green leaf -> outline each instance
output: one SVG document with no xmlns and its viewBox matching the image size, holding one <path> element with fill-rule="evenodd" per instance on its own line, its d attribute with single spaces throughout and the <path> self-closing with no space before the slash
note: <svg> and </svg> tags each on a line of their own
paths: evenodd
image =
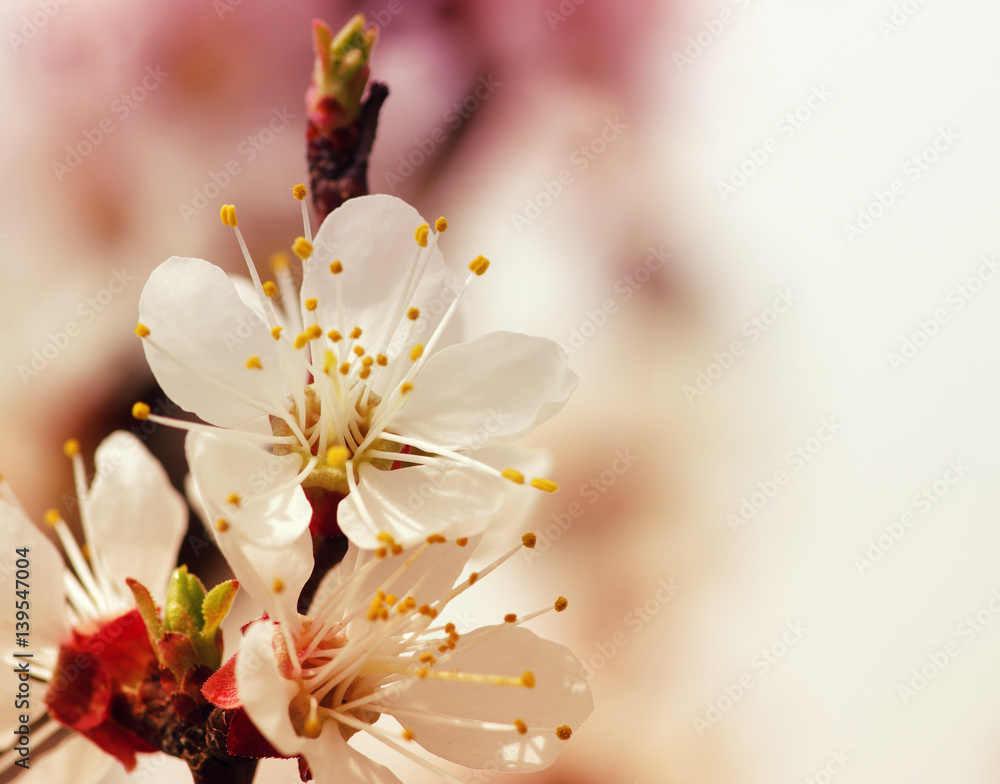
<svg viewBox="0 0 1000 784">
<path fill-rule="evenodd" d="M 165 609 L 165 626 L 168 631 L 179 631 L 193 637 L 204 625 L 204 618 L 202 614 L 202 604 L 205 598 L 205 588 L 197 577 L 188 573 L 186 566 L 183 565 L 174 570 L 169 585 Z"/>
<path fill-rule="evenodd" d="M 222 654 L 222 638 L 220 626 L 230 610 L 239 588 L 237 580 L 229 580 L 216 586 L 208 593 L 203 602 L 202 609 L 204 624 L 196 644 L 199 650 L 203 663 L 207 664 L 215 670 L 220 666 Z"/>
<path fill-rule="evenodd" d="M 163 629 L 155 602 L 147 588 L 132 578 L 127 578 L 126 581 L 134 596 L 148 635 L 151 644 L 154 650 L 157 650 L 157 644 L 163 633 Z"/>
</svg>

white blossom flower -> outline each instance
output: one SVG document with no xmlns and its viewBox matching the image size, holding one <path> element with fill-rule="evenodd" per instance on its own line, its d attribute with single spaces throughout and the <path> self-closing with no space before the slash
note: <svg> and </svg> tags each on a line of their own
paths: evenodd
<svg viewBox="0 0 1000 784">
<path fill-rule="evenodd" d="M 515 441 L 558 412 L 578 382 L 562 349 L 551 340 L 506 332 L 492 333 L 467 343 L 442 346 L 462 294 L 490 265 L 481 255 L 470 264 L 469 276 L 460 287 L 451 282 L 436 244 L 448 222 L 439 218 L 433 230 L 405 201 L 378 194 L 350 200 L 326 217 L 313 242 L 308 222 L 293 248 L 303 261 L 303 279 L 298 296 L 286 262 L 276 265 L 277 282 L 261 283 L 229 204 L 222 209 L 223 222 L 234 228 L 254 285 L 229 278 L 220 268 L 200 259 L 171 257 L 153 272 L 141 295 L 138 331 L 156 380 L 176 403 L 233 437 L 300 457 L 300 481 L 312 501 L 325 492 L 345 497 L 335 512 L 338 526 L 359 547 L 378 548 L 382 533 L 407 546 L 427 536 L 426 520 L 455 536 L 478 534 L 497 513 L 506 493 L 527 480 L 515 467 L 498 468 L 476 458 L 476 449 Z M 160 417 L 140 402 L 132 410 L 136 416 L 195 430 L 209 427 Z M 552 492 L 556 484 L 538 476 L 526 484 Z"/>
<path fill-rule="evenodd" d="M 380 558 L 351 544 L 345 559 L 324 578 L 305 617 L 290 611 L 285 595 L 297 596 L 304 580 L 292 570 L 286 579 L 268 572 L 267 619 L 251 624 L 235 657 L 205 684 L 206 696 L 224 707 L 242 707 L 256 727 L 282 755 L 304 757 L 318 784 L 399 784 L 392 772 L 357 751 L 347 742 L 357 731 L 365 732 L 451 782 L 462 781 L 412 747 L 413 742 L 434 755 L 469 768 L 525 773 L 548 766 L 594 707 L 588 685 L 579 676 L 582 664 L 564 647 L 539 637 L 521 625 L 548 610 L 562 611 L 568 603 L 562 597 L 546 609 L 522 616 L 508 615 L 498 624 L 460 633 L 454 623 L 445 623 L 448 602 L 481 580 L 523 546 L 534 546 L 534 534 L 525 534 L 523 543 L 480 571 L 459 580 L 474 542 L 431 536 L 424 544 Z M 378 719 L 387 714 L 402 727 L 388 727 Z"/>
<path fill-rule="evenodd" d="M 95 452 L 95 476 L 88 490 L 86 471 L 76 440 L 67 441 L 64 451 L 73 461 L 77 504 L 87 544 L 80 547 L 57 509 L 46 513 L 46 523 L 54 528 L 66 557 L 67 567 L 57 549 L 31 521 L 9 485 L 0 478 L 0 545 L 4 562 L 0 570 L 0 589 L 9 599 L 0 611 L 0 632 L 9 643 L 23 635 L 28 645 L 3 651 L 3 663 L 29 671 L 27 702 L 17 705 L 13 698 L 0 703 L 0 733 L 8 750 L 0 759 L 0 771 L 18 762 L 17 735 L 23 716 L 30 718 L 30 744 L 36 750 L 63 725 L 53 720 L 38 724 L 45 714 L 43 698 L 59 721 L 73 723 L 61 712 L 69 702 L 80 731 L 108 753 L 102 761 L 87 741 L 74 736 L 47 759 L 45 770 L 73 770 L 75 782 L 100 778 L 116 757 L 127 766 L 135 764 L 135 751 L 154 751 L 145 741 L 115 725 L 110 713 L 111 684 L 119 675 L 112 666 L 126 660 L 126 669 L 136 669 L 145 650 L 155 663 L 145 630 L 125 581 L 129 576 L 150 587 L 162 603 L 187 523 L 187 508 L 181 496 L 172 487 L 163 469 L 134 435 L 119 430 L 105 439 Z M 86 705 L 80 704 L 77 692 L 86 677 L 100 681 Z M 61 653 L 71 652 L 70 664 L 79 667 L 75 677 L 60 672 Z M 18 616 L 14 598 L 23 599 L 25 616 Z"/>
</svg>

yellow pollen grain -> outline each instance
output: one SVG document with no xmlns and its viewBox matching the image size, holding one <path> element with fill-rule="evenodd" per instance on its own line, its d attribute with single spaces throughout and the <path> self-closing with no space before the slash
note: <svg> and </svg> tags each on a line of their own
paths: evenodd
<svg viewBox="0 0 1000 784">
<path fill-rule="evenodd" d="M 335 275 L 343 272 L 343 265 L 341 261 L 337 260 L 330 263 L 330 272 Z"/>
<path fill-rule="evenodd" d="M 428 243 L 429 228 L 429 224 L 423 222 L 415 231 L 415 240 L 420 247 L 426 247 Z"/>
<path fill-rule="evenodd" d="M 371 375 L 370 367 L 366 365 L 362 369 L 359 374 L 360 379 L 365 380 Z"/>
<path fill-rule="evenodd" d="M 531 480 L 530 484 L 533 487 L 547 493 L 554 493 L 559 489 L 557 483 L 549 479 L 537 477 Z"/>
<path fill-rule="evenodd" d="M 527 671 L 521 675 L 521 685 L 527 688 L 534 688 L 536 682 L 535 677 L 531 671 Z"/>
<path fill-rule="evenodd" d="M 438 647 L 437 649 L 439 653 L 444 653 L 448 651 L 449 649 L 447 644 Z"/>
<path fill-rule="evenodd" d="M 445 543 L 446 541 L 445 537 L 440 534 L 432 534 L 426 538 L 426 542 L 429 544 Z"/>
<path fill-rule="evenodd" d="M 522 537 L 522 542 L 523 546 L 529 549 L 533 549 L 536 545 L 537 541 L 537 538 L 535 534 L 531 532 L 526 532 Z"/>
<path fill-rule="evenodd" d="M 134 331 L 136 335 L 142 338 L 148 337 L 150 335 L 150 331 L 148 327 L 141 323 L 137 323 Z"/>
<path fill-rule="evenodd" d="M 374 551 L 377 558 L 383 559 L 387 556 L 388 550 L 384 547 L 380 547 Z"/>
<path fill-rule="evenodd" d="M 414 321 L 419 318 L 420 314 L 419 308 L 414 307 L 410 307 L 407 312 L 407 318 L 412 321 Z"/>
<path fill-rule="evenodd" d="M 511 468 L 506 468 L 501 473 L 502 477 L 511 481 L 516 484 L 523 485 L 525 480 L 524 475 L 518 470 Z"/>
<path fill-rule="evenodd" d="M 572 729 L 567 725 L 562 725 L 555 730 L 556 735 L 559 739 L 564 741 L 569 740 L 572 735 Z"/>
<path fill-rule="evenodd" d="M 305 300 L 304 305 L 307 311 L 315 311 L 318 305 L 318 298 L 309 298 Z"/>
<path fill-rule="evenodd" d="M 249 369 L 255 368 L 256 369 L 262 369 L 261 362 L 259 356 L 254 355 L 249 358 L 246 363 L 246 367 Z"/>
<path fill-rule="evenodd" d="M 265 281 L 262 285 L 263 291 L 268 298 L 276 298 L 279 294 L 279 290 L 276 283 L 272 281 Z"/>
<path fill-rule="evenodd" d="M 297 237 L 292 246 L 292 251 L 302 260 L 306 260 L 312 255 L 313 247 L 311 243 L 304 237 Z"/>
<path fill-rule="evenodd" d="M 416 600 L 412 597 L 408 597 L 401 602 L 397 608 L 397 612 L 400 614 L 404 614 L 416 608 Z"/>
<path fill-rule="evenodd" d="M 322 336 L 323 332 L 322 328 L 318 324 L 314 324 L 308 327 L 306 331 L 311 339 L 316 339 Z"/>
<path fill-rule="evenodd" d="M 400 387 L 400 394 L 405 395 L 412 391 L 414 387 L 411 382 L 404 382 Z"/>
<path fill-rule="evenodd" d="M 375 362 L 374 358 L 370 356 L 365 356 L 361 363 L 366 367 L 370 367 Z"/>
<path fill-rule="evenodd" d="M 504 616 L 504 621 L 507 623 L 516 623 L 517 619 L 517 615 L 513 613 L 509 613 Z"/>
<path fill-rule="evenodd" d="M 241 499 L 240 495 L 236 493 L 231 493 L 227 499 L 227 504 L 231 505 L 235 507 L 239 508 L 241 504 Z"/>
<path fill-rule="evenodd" d="M 216 521 L 215 526 L 216 530 L 220 532 L 225 532 L 229 529 L 230 525 L 228 521 L 223 518 L 220 518 Z"/>
<path fill-rule="evenodd" d="M 450 622 L 445 626 L 445 632 L 449 634 L 449 635 L 455 633 L 457 627 L 456 627 L 454 623 Z"/>
<path fill-rule="evenodd" d="M 469 269 L 478 276 L 482 276 L 487 270 L 491 262 L 483 256 L 480 255 L 469 264 Z"/>
<path fill-rule="evenodd" d="M 415 737 L 413 731 L 408 728 L 404 728 L 402 735 L 403 738 L 408 741 L 412 741 Z"/>
<path fill-rule="evenodd" d="M 376 361 L 378 365 L 383 367 L 387 366 L 388 359 L 386 355 L 382 354 L 377 354 Z"/>
<path fill-rule="evenodd" d="M 350 368 L 350 364 L 344 361 L 339 368 L 339 372 L 343 375 L 348 375 Z"/>
<path fill-rule="evenodd" d="M 293 195 L 296 200 L 300 201 L 304 200 L 308 192 L 306 186 L 300 183 L 294 186 L 292 190 Z"/>
<path fill-rule="evenodd" d="M 80 442 L 74 438 L 66 440 L 63 446 L 63 450 L 66 457 L 72 458 L 76 456 L 80 453 Z"/>
<path fill-rule="evenodd" d="M 430 652 L 427 652 L 420 654 L 419 659 L 420 662 L 425 664 L 432 665 L 437 661 L 436 657 Z"/>
<path fill-rule="evenodd" d="M 555 611 L 560 612 L 564 611 L 568 605 L 568 600 L 564 597 L 560 596 L 554 603 L 554 607 Z"/>
<path fill-rule="evenodd" d="M 290 261 L 289 256 L 284 252 L 277 252 L 272 254 L 269 260 L 272 269 L 276 270 L 287 269 Z"/>
<path fill-rule="evenodd" d="M 519 734 L 526 734 L 528 730 L 528 726 L 523 720 L 519 719 L 515 719 L 513 723 Z"/>
<path fill-rule="evenodd" d="M 417 670 L 417 676 L 422 679 L 426 679 L 430 671 L 426 668 L 421 668 Z"/>
<path fill-rule="evenodd" d="M 330 330 L 327 334 L 327 336 L 331 341 L 335 343 L 341 340 L 342 336 L 338 331 L 334 330 Z"/>
<path fill-rule="evenodd" d="M 350 339 L 357 339 L 361 337 L 362 333 L 362 328 L 355 326 L 350 334 Z"/>
<path fill-rule="evenodd" d="M 146 404 L 142 402 L 136 402 L 132 408 L 132 416 L 138 420 L 147 420 L 151 412 L 150 407 Z"/>
<path fill-rule="evenodd" d="M 395 540 L 393 536 L 387 532 L 383 531 L 376 536 L 378 541 L 388 544 L 394 544 Z"/>
<path fill-rule="evenodd" d="M 272 336 L 275 340 L 279 339 L 283 328 L 280 326 L 274 326 L 270 331 Z"/>
<path fill-rule="evenodd" d="M 272 583 L 272 590 L 275 594 L 280 593 L 284 590 L 284 585 L 283 581 L 279 578 L 275 578 Z"/>
<path fill-rule="evenodd" d="M 220 210 L 220 218 L 223 225 L 235 228 L 238 224 L 236 215 L 235 206 L 231 204 L 224 204 Z"/>
<path fill-rule="evenodd" d="M 469 576 L 468 581 L 470 585 L 474 584 L 478 579 L 479 575 L 478 572 L 472 572 Z"/>
<path fill-rule="evenodd" d="M 45 523 L 50 526 L 55 526 L 62 520 L 60 513 L 55 509 L 50 509 L 45 512 L 44 519 Z"/>
<path fill-rule="evenodd" d="M 306 332 L 302 332 L 297 335 L 293 343 L 295 349 L 299 349 L 303 348 L 308 342 L 310 338 L 309 334 Z"/>
<path fill-rule="evenodd" d="M 387 605 L 391 607 L 398 601 L 398 597 L 392 594 L 387 594 L 384 599 Z"/>
<path fill-rule="evenodd" d="M 448 221 L 444 216 L 440 216 L 435 222 L 434 227 L 436 232 L 441 233 L 445 231 L 448 227 Z"/>
<path fill-rule="evenodd" d="M 395 544 L 390 547 L 392 555 L 400 555 L 403 551 L 403 547 L 399 544 Z"/>
<path fill-rule="evenodd" d="M 365 350 L 361 345 L 357 345 L 353 347 L 353 351 L 359 358 L 365 354 Z"/>
<path fill-rule="evenodd" d="M 465 547 L 468 543 L 469 540 L 468 537 L 463 537 L 456 539 L 456 544 L 460 547 Z"/>
<path fill-rule="evenodd" d="M 410 355 L 411 361 L 416 361 L 422 356 L 424 349 L 423 345 L 418 343 L 413 346 L 410 351 Z"/>
<path fill-rule="evenodd" d="M 345 446 L 334 446 L 327 449 L 326 460 L 328 464 L 338 469 L 343 468 L 350 455 L 349 449 Z"/>
</svg>

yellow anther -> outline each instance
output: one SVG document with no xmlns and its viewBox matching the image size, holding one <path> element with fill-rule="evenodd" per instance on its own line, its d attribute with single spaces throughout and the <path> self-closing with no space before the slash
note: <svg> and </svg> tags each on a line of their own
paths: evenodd
<svg viewBox="0 0 1000 784">
<path fill-rule="evenodd" d="M 85 542 L 81 547 L 81 551 L 85 559 L 89 561 L 91 560 L 91 551 L 88 543 Z"/>
<path fill-rule="evenodd" d="M 305 260 L 311 256 L 313 251 L 313 245 L 304 237 L 297 237 L 292 246 L 292 250 L 300 259 Z"/>
<path fill-rule="evenodd" d="M 429 225 L 430 224 L 424 223 L 417 227 L 415 234 L 416 243 L 421 247 L 426 247 L 428 243 Z"/>
<path fill-rule="evenodd" d="M 370 356 L 366 356 L 362 361 L 363 366 L 370 367 L 374 362 L 374 358 Z"/>
<path fill-rule="evenodd" d="M 275 270 L 287 269 L 290 261 L 289 256 L 284 252 L 275 252 L 270 258 L 270 266 Z"/>
<path fill-rule="evenodd" d="M 74 438 L 66 440 L 63 446 L 63 450 L 66 457 L 72 458 L 76 456 L 80 453 L 80 444 L 78 440 Z"/>
<path fill-rule="evenodd" d="M 568 605 L 568 601 L 565 597 L 559 596 L 554 604 L 555 611 L 560 612 L 564 611 Z"/>
<path fill-rule="evenodd" d="M 327 449 L 326 458 L 327 463 L 337 469 L 342 469 L 346 463 L 350 456 L 350 450 L 345 446 L 334 446 Z"/>
<path fill-rule="evenodd" d="M 468 543 L 469 540 L 468 537 L 463 537 L 456 539 L 456 544 L 460 547 L 465 547 Z"/>
<path fill-rule="evenodd" d="M 523 474 L 517 470 L 512 468 L 502 470 L 501 475 L 502 477 L 520 485 L 524 484 L 525 479 Z"/>
<path fill-rule="evenodd" d="M 390 607 L 394 605 L 398 601 L 398 597 L 392 594 L 387 594 L 384 599 L 385 603 Z"/>
<path fill-rule="evenodd" d="M 344 361 L 339 368 L 339 372 L 343 375 L 348 375 L 350 368 L 350 364 Z"/>
<path fill-rule="evenodd" d="M 380 547 L 374 551 L 377 558 L 382 559 L 386 557 L 388 553 L 388 549 L 384 547 Z"/>
<path fill-rule="evenodd" d="M 513 723 L 519 734 L 526 734 L 528 730 L 528 726 L 523 720 L 519 719 L 515 719 Z"/>
<path fill-rule="evenodd" d="M 272 583 L 272 591 L 275 593 L 281 593 L 284 589 L 284 585 L 283 581 L 279 578 L 275 578 Z"/>
<path fill-rule="evenodd" d="M 441 233 L 445 231 L 448 226 L 448 221 L 444 216 L 440 216 L 435 222 L 434 228 L 436 232 Z"/>
<path fill-rule="evenodd" d="M 318 305 L 318 298 L 309 298 L 304 301 L 304 306 L 307 311 L 315 311 Z"/>
<path fill-rule="evenodd" d="M 240 495 L 236 493 L 231 493 L 227 499 L 227 504 L 231 505 L 237 508 L 241 507 L 241 499 Z"/>
<path fill-rule="evenodd" d="M 62 520 L 60 513 L 55 509 L 50 509 L 45 512 L 44 519 L 45 523 L 52 527 L 56 525 Z"/>
<path fill-rule="evenodd" d="M 526 532 L 522 537 L 522 542 L 523 546 L 529 549 L 533 549 L 536 545 L 537 541 L 537 538 L 535 534 L 531 532 Z"/>
<path fill-rule="evenodd" d="M 231 204 L 225 204 L 221 208 L 220 213 L 220 217 L 222 224 L 234 228 L 238 225 L 236 215 L 235 206 Z"/>
<path fill-rule="evenodd" d="M 426 679 L 429 674 L 429 670 L 426 668 L 421 668 L 417 670 L 417 676 L 422 679 Z"/>
<path fill-rule="evenodd" d="M 420 313 L 419 309 L 415 307 L 410 307 L 407 312 L 407 316 L 409 320 L 415 320 L 419 318 Z"/>
<path fill-rule="evenodd" d="M 395 543 L 394 537 L 387 532 L 383 531 L 376 536 L 377 540 L 385 543 L 390 545 Z"/>
<path fill-rule="evenodd" d="M 429 617 L 433 619 L 438 615 L 437 610 L 433 608 L 426 604 L 424 604 L 418 608 L 418 613 Z"/>
<path fill-rule="evenodd" d="M 423 345 L 418 343 L 413 346 L 410 351 L 410 356 L 411 360 L 415 362 L 422 356 L 424 349 Z"/>
<path fill-rule="evenodd" d="M 367 613 L 368 620 L 373 621 L 377 620 L 379 616 L 379 607 L 371 607 Z"/>
<path fill-rule="evenodd" d="M 445 627 L 445 632 L 449 634 L 449 635 L 455 633 L 457 628 L 453 622 L 449 622 Z"/>
<path fill-rule="evenodd" d="M 445 537 L 439 534 L 432 534 L 425 539 L 428 544 L 445 543 L 446 541 Z"/>
<path fill-rule="evenodd" d="M 527 671 L 523 673 L 520 680 L 522 685 L 527 688 L 534 688 L 535 684 L 535 677 L 531 671 Z"/>
<path fill-rule="evenodd" d="M 307 332 L 302 332 L 297 335 L 293 343 L 294 347 L 298 349 L 302 348 L 309 342 L 310 336 Z"/>
<path fill-rule="evenodd" d="M 228 521 L 223 518 L 220 518 L 216 521 L 215 526 L 216 530 L 220 532 L 225 532 L 229 529 L 230 525 Z"/>
<path fill-rule="evenodd" d="M 469 269 L 478 276 L 482 276 L 487 270 L 491 262 L 483 256 L 480 255 L 469 264 Z"/>
<path fill-rule="evenodd" d="M 402 736 L 404 740 L 411 741 L 415 738 L 414 734 L 412 730 L 408 728 L 404 728 L 403 733 L 402 731 Z"/>
<path fill-rule="evenodd" d="M 517 619 L 517 615 L 513 613 L 509 613 L 504 616 L 504 621 L 507 623 L 516 623 Z"/>
<path fill-rule="evenodd" d="M 353 351 L 356 355 L 360 357 L 365 354 L 365 349 L 359 345 L 353 347 Z"/>
<path fill-rule="evenodd" d="M 341 261 L 337 260 L 330 263 L 330 272 L 335 275 L 343 272 L 343 265 Z"/>
<path fill-rule="evenodd" d="M 141 338 L 149 337 L 150 331 L 148 327 L 141 323 L 137 323 L 135 330 L 135 334 Z"/>
<path fill-rule="evenodd" d="M 350 339 L 357 339 L 361 337 L 362 333 L 362 328 L 355 326 L 350 334 Z"/>
<path fill-rule="evenodd" d="M 569 739 L 572 735 L 572 729 L 567 725 L 562 725 L 555 730 L 557 737 L 561 740 L 565 741 Z"/>
<path fill-rule="evenodd" d="M 377 365 L 384 367 L 387 365 L 388 359 L 386 355 L 382 354 L 378 354 L 376 358 Z"/>
<path fill-rule="evenodd" d="M 306 331 L 310 338 L 311 339 L 316 339 L 322 336 L 323 332 L 321 327 L 317 324 L 312 324 L 314 325 L 309 326 Z"/>
<path fill-rule="evenodd" d="M 331 341 L 336 343 L 342 339 L 342 335 L 338 331 L 334 330 L 330 330 L 327 334 L 327 336 Z"/>
<path fill-rule="evenodd" d="M 265 281 L 262 285 L 263 290 L 266 296 L 270 298 L 276 298 L 279 294 L 279 290 L 276 283 L 272 281 Z"/>
<path fill-rule="evenodd" d="M 435 656 L 429 652 L 424 652 L 419 657 L 419 661 L 424 664 L 433 665 L 437 660 Z"/>
<path fill-rule="evenodd" d="M 531 480 L 530 484 L 533 487 L 547 493 L 553 493 L 557 491 L 558 487 L 557 483 L 549 479 L 536 477 Z"/>
<path fill-rule="evenodd" d="M 303 731 L 306 737 L 313 738 L 319 737 L 322 731 L 322 721 L 318 715 L 311 715 L 305 720 L 303 727 Z"/>
<path fill-rule="evenodd" d="M 365 380 L 370 377 L 371 373 L 370 367 L 366 364 L 362 369 L 359 374 L 359 379 Z"/>
<path fill-rule="evenodd" d="M 295 199 L 300 201 L 304 200 L 308 192 L 306 186 L 300 183 L 295 185 L 292 190 L 293 195 Z"/>
<path fill-rule="evenodd" d="M 478 572 L 472 572 L 468 578 L 469 585 L 474 584 L 478 580 L 479 574 Z"/>
<path fill-rule="evenodd" d="M 404 382 L 400 387 L 400 394 L 405 395 L 411 392 L 414 388 L 412 382 Z"/>
<path fill-rule="evenodd" d="M 275 340 L 279 339 L 283 328 L 280 326 L 274 326 L 270 331 L 272 336 Z"/>
<path fill-rule="evenodd" d="M 142 402 L 136 402 L 132 408 L 132 416 L 138 420 L 147 420 L 151 412 L 150 407 L 146 404 Z"/>
<path fill-rule="evenodd" d="M 261 362 L 259 356 L 254 355 L 249 358 L 246 363 L 246 367 L 249 369 L 262 369 Z"/>
<path fill-rule="evenodd" d="M 403 545 L 395 544 L 390 547 L 392 555 L 400 555 L 403 551 Z"/>
<path fill-rule="evenodd" d="M 416 601 L 412 597 L 408 597 L 401 602 L 397 608 L 397 612 L 400 614 L 404 614 L 412 610 L 416 607 Z"/>
</svg>

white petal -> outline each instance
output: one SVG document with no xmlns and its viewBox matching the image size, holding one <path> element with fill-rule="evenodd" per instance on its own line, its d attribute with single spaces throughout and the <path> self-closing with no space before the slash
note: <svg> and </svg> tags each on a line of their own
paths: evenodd
<svg viewBox="0 0 1000 784">
<path fill-rule="evenodd" d="M 276 619 L 293 619 L 297 617 L 297 603 L 299 595 L 310 576 L 314 565 L 312 539 L 308 531 L 303 532 L 297 539 L 281 548 L 262 547 L 213 530 L 216 542 L 241 587 L 260 608 Z M 277 579 L 283 584 L 283 589 L 276 593 L 273 588 Z"/>
<path fill-rule="evenodd" d="M 381 351 L 406 288 L 408 273 L 420 250 L 413 233 L 424 220 L 414 208 L 396 197 L 380 194 L 350 199 L 325 219 L 314 240 L 314 255 L 305 263 L 302 298 L 316 297 L 320 302 L 316 314 L 325 330 L 334 329 L 348 332 L 358 325 L 363 329 L 361 343 L 372 354 Z M 457 288 L 448 282 L 441 253 L 435 247 L 414 296 L 404 304 L 417 307 L 423 314 L 408 342 L 414 342 L 435 325 L 453 299 Z M 399 343 L 398 338 L 385 353 L 393 359 L 408 353 L 410 346 Z M 336 288 L 338 281 L 342 288 L 343 313 L 338 316 Z M 334 259 L 342 262 L 343 272 L 335 276 L 328 269 Z M 391 366 L 378 373 L 383 377 L 390 375 Z M 404 317 L 403 325 L 411 325 Z"/>
<path fill-rule="evenodd" d="M 7 598 L 0 604 L 0 633 L 9 645 L 14 645 L 17 619 L 15 601 L 20 601 L 15 592 L 24 586 L 17 586 L 18 560 L 21 556 L 15 550 L 27 547 L 29 592 L 30 640 L 32 650 L 54 650 L 69 637 L 69 628 L 63 583 L 64 563 L 57 549 L 19 510 L 4 501 L 0 501 L 0 595 Z"/>
<path fill-rule="evenodd" d="M 518 440 L 559 411 L 577 385 L 578 377 L 569 369 L 565 352 L 554 341 L 515 333 L 495 332 L 468 343 L 448 347 L 430 357 L 417 376 L 405 407 L 396 415 L 387 429 L 426 440 L 451 449 L 475 448 Z"/>
<path fill-rule="evenodd" d="M 187 526 L 188 512 L 182 496 L 173 488 L 163 468 L 134 435 L 123 431 L 116 431 L 102 442 L 95 454 L 95 476 L 86 500 L 85 535 L 92 553 L 106 569 L 114 585 L 124 589 L 124 578 L 129 577 L 136 579 L 149 589 L 158 601 L 164 601 L 169 577 L 176 564 L 177 554 Z"/>
<path fill-rule="evenodd" d="M 575 731 L 593 710 L 593 703 L 588 684 L 579 677 L 581 663 L 566 647 L 540 638 L 526 629 L 505 624 L 499 627 L 488 627 L 464 636 L 455 654 L 435 668 L 473 673 L 514 676 L 530 670 L 537 680 L 534 688 L 463 683 L 429 678 L 416 681 L 383 709 L 387 714 L 399 709 L 506 724 L 520 718 L 530 729 L 522 736 L 513 727 L 509 730 L 454 726 L 447 723 L 401 714 L 397 718 L 405 726 L 413 730 L 416 742 L 432 753 L 472 769 L 496 765 L 499 770 L 525 772 L 550 765 L 566 743 L 556 737 L 555 729 L 565 724 Z"/>
<path fill-rule="evenodd" d="M 300 486 L 295 480 L 302 467 L 301 458 L 295 454 L 276 456 L 239 439 L 205 432 L 191 432 L 186 439 L 186 451 L 191 473 L 208 517 L 206 524 L 213 525 L 219 517 L 225 518 L 231 527 L 227 533 L 240 536 L 261 547 L 282 547 L 296 540 L 309 525 L 312 509 Z M 239 508 L 228 501 L 233 494 L 239 496 Z"/>
<path fill-rule="evenodd" d="M 271 621 L 257 621 L 249 627 L 244 637 L 236 659 L 237 690 L 248 717 L 269 742 L 281 753 L 290 756 L 300 753 L 304 739 L 296 734 L 289 715 L 289 705 L 299 692 L 297 684 L 281 675 L 273 645 L 275 626 Z"/>
<path fill-rule="evenodd" d="M 345 535 L 358 546 L 368 550 L 382 545 L 376 536 L 385 531 L 404 547 L 413 545 L 436 533 L 451 538 L 477 535 L 489 523 L 502 501 L 501 480 L 474 468 L 441 462 L 437 464 L 411 467 L 390 471 L 382 471 L 366 463 L 360 466 L 358 487 L 341 502 L 338 509 L 338 524 Z M 367 521 L 363 510 L 367 511 L 373 523 Z"/>
<path fill-rule="evenodd" d="M 143 341 L 147 360 L 157 380 L 171 399 L 183 408 L 218 426 L 231 427 L 261 414 L 260 409 L 238 399 L 217 384 L 236 390 L 271 410 L 282 397 L 282 380 L 275 341 L 259 310 L 246 305 L 232 282 L 220 268 L 200 259 L 172 257 L 154 270 L 144 288 L 139 303 L 139 321 L 150 329 L 150 338 Z M 181 367 L 154 346 L 155 342 L 190 367 Z M 245 364 L 251 356 L 259 356 L 263 369 L 248 369 Z"/>
<path fill-rule="evenodd" d="M 67 782 L 71 781 L 75 784 L 94 784 L 105 781 L 106 777 L 115 769 L 123 771 L 117 760 L 80 735 L 70 734 L 60 740 L 56 747 L 43 754 L 31 754 L 30 769 L 19 774 L 15 779 L 21 784 L 50 784 L 54 782 Z M 142 761 L 146 755 L 139 755 L 140 765 L 134 773 L 138 773 L 142 768 Z"/>
<path fill-rule="evenodd" d="M 325 722 L 321 735 L 315 739 L 304 739 L 302 753 L 309 765 L 314 777 L 315 784 L 401 784 L 400 780 L 388 769 L 352 748 L 342 737 L 335 721 Z"/>
</svg>

